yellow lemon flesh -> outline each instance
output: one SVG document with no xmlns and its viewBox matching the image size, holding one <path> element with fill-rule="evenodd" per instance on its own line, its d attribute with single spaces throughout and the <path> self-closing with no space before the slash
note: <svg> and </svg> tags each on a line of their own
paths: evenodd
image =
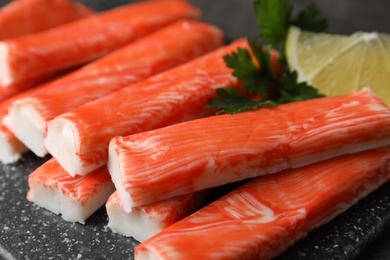
<svg viewBox="0 0 390 260">
<path fill-rule="evenodd" d="M 357 32 L 350 36 L 336 35 L 324 33 L 316 33 L 303 31 L 296 27 L 292 26 L 289 30 L 286 45 L 286 53 L 288 65 L 291 70 L 296 70 L 300 81 L 306 81 L 320 91 L 320 93 L 327 95 L 337 95 L 351 93 L 366 87 L 370 88 L 388 105 L 390 105 L 390 35 L 374 32 L 369 33 L 363 32 Z"/>
</svg>

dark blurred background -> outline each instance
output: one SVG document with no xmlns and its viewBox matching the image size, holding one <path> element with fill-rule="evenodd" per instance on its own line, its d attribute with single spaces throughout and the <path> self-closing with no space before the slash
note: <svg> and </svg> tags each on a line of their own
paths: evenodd
<svg viewBox="0 0 390 260">
<path fill-rule="evenodd" d="M 357 30 L 390 32 L 389 18 L 390 0 L 306 0 L 291 0 L 295 7 L 294 10 L 298 10 L 309 3 L 314 2 L 318 4 L 329 19 L 329 32 L 336 33 L 349 34 Z M 256 38 L 258 34 L 254 19 L 254 14 L 252 8 L 252 0 L 188 0 L 203 10 L 203 20 L 209 22 L 218 26 L 225 31 L 226 39 L 232 39 L 245 36 L 245 37 Z M 135 0 L 78 0 L 96 11 L 104 10 L 128 3 L 135 2 Z M 9 0 L 0 0 L 0 6 L 10 2 Z"/>
</svg>

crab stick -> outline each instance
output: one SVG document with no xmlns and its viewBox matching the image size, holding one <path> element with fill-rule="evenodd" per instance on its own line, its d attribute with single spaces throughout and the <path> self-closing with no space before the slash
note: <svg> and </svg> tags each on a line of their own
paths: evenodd
<svg viewBox="0 0 390 260">
<path fill-rule="evenodd" d="M 379 147 L 390 144 L 390 108 L 377 98 L 371 90 L 366 89 L 353 94 L 334 97 L 320 98 L 306 101 L 289 103 L 272 108 L 264 108 L 259 110 L 232 115 L 222 115 L 195 120 L 150 131 L 122 137 L 114 137 L 110 143 L 108 167 L 126 212 L 135 206 L 148 204 L 159 200 L 261 175 L 274 173 L 286 169 L 299 167 L 340 155 Z"/>
<path fill-rule="evenodd" d="M 0 162 L 4 164 L 13 163 L 19 160 L 22 156 L 29 149 L 2 123 L 0 123 Z M 35 89 L 30 89 L 26 90 L 26 85 L 22 84 L 17 87 L 19 88 L 14 88 L 14 91 L 10 91 L 10 88 L 0 88 L 0 122 L 5 121 L 8 115 L 8 111 L 10 106 L 15 100 L 29 96 Z M 45 86 L 45 84 L 40 85 L 35 87 L 38 89 Z M 32 85 L 37 82 L 32 81 L 28 84 Z M 49 80 L 46 84 L 49 84 Z"/>
<path fill-rule="evenodd" d="M 70 175 L 83 175 L 107 163 L 108 154 L 108 144 L 112 137 L 119 135 L 127 135 L 160 127 L 175 123 L 209 115 L 211 111 L 205 108 L 208 99 L 215 96 L 215 89 L 219 87 L 236 86 L 240 84 L 231 73 L 231 69 L 227 68 L 222 58 L 225 55 L 240 47 L 244 48 L 248 47 L 245 39 L 240 39 L 228 45 L 180 66 L 159 74 L 139 83 L 121 89 L 107 96 L 82 106 L 70 112 L 63 114 L 48 122 L 47 134 L 44 143 L 49 152 Z M 101 107 L 108 108 L 103 111 Z"/>
<path fill-rule="evenodd" d="M 21 141 L 19 141 L 16 137 L 7 127 L 0 123 L 0 162 L 5 163 L 3 164 L 13 163 L 17 161 L 21 158 L 22 154 L 29 150 Z M 12 95 L 12 96 L 1 101 L 0 102 L 0 121 L 4 120 L 8 113 L 9 106 L 18 98 L 21 98 L 29 95 L 29 91 L 25 91 L 16 95 Z M 0 87 L 0 93 L 2 93 L 2 89 Z M 5 97 L 8 93 L 4 93 Z"/>
<path fill-rule="evenodd" d="M 0 41 L 0 85 L 7 86 L 16 82 L 34 78 L 41 75 L 46 75 L 89 62 L 117 49 L 147 34 L 182 18 L 197 18 L 201 15 L 199 10 L 184 0 L 156 0 L 152 1 L 143 1 L 122 6 L 42 32 L 27 36 Z"/>
<path fill-rule="evenodd" d="M 106 203 L 106 207 L 109 220 L 107 226 L 115 232 L 125 236 L 130 236 L 141 242 L 160 232 L 167 227 L 191 214 L 199 208 L 207 196 L 208 190 L 206 190 L 174 197 L 163 201 L 154 203 L 147 205 L 133 208 L 131 212 L 129 213 L 124 212 L 117 192 L 115 192 L 111 195 Z"/>
<path fill-rule="evenodd" d="M 78 3 L 74 3 L 69 0 L 25 0 L 21 1 L 13 1 L 0 9 L 0 40 L 20 36 L 31 34 L 51 28 L 92 14 L 92 11 Z M 23 91 L 44 82 L 51 77 L 43 76 L 22 82 L 15 83 L 7 87 L 0 85 L 0 102 Z"/>
<path fill-rule="evenodd" d="M 31 173 L 28 178 L 29 190 L 27 194 L 27 199 L 32 202 L 56 214 L 60 214 L 64 220 L 71 222 L 78 222 L 84 224 L 86 219 L 102 206 L 103 206 L 107 199 L 115 190 L 106 167 L 96 169 L 93 175 L 72 177 L 67 174 L 52 157 L 50 160 L 43 164 Z"/>
<path fill-rule="evenodd" d="M 24 0 L 20 1 L 12 1 L 0 9 L 0 40 L 22 36 L 39 32 L 79 19 L 92 14 L 91 10 L 79 3 L 75 3 L 70 0 Z"/>
<path fill-rule="evenodd" d="M 15 162 L 22 158 L 22 155 L 29 150 L 5 125 L 2 121 L 5 121 L 8 116 L 8 112 L 9 108 L 14 101 L 24 98 L 32 94 L 37 88 L 42 88 L 62 75 L 57 75 L 57 77 L 51 78 L 43 77 L 35 80 L 31 80 L 25 83 L 17 84 L 10 88 L 0 88 L 0 162 L 4 164 L 14 163 Z"/>
<path fill-rule="evenodd" d="M 46 155 L 47 151 L 43 143 L 46 134 L 47 122 L 55 117 L 125 86 L 130 85 L 147 77 L 186 62 L 190 60 L 215 49 L 223 44 L 223 34 L 218 28 L 198 21 L 180 20 L 124 47 L 80 69 L 66 77 L 32 93 L 27 97 L 17 100 L 10 105 L 7 126 L 23 143 L 37 155 L 42 157 Z M 175 38 L 180 34 L 180 42 Z"/>
<path fill-rule="evenodd" d="M 310 231 L 327 222 L 379 187 L 390 179 L 390 149 L 363 151 L 362 153 L 346 155 L 300 168 L 285 171 L 277 174 L 258 177 L 188 217 L 174 224 L 153 237 L 135 247 L 135 259 L 139 260 L 146 259 L 270 259 L 277 256 Z"/>
</svg>

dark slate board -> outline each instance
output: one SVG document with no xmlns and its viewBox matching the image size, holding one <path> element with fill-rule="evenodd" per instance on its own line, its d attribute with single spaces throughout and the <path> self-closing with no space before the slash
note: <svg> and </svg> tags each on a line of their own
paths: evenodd
<svg viewBox="0 0 390 260">
<path fill-rule="evenodd" d="M 107 216 L 103 207 L 88 219 L 85 225 L 66 222 L 62 218 L 27 201 L 25 197 L 27 190 L 27 177 L 30 172 L 44 162 L 48 158 L 38 158 L 28 152 L 24 161 L 11 165 L 1 165 L 0 173 L 0 256 L 7 260 L 16 259 L 41 259 L 42 255 L 46 259 L 133 259 L 133 248 L 138 242 L 134 239 L 121 236 L 112 232 L 107 227 Z M 327 224 L 309 233 L 307 237 L 299 241 L 277 259 L 353 259 L 363 252 L 372 259 L 389 259 L 386 249 L 381 251 L 382 255 L 376 257 L 372 253 L 381 253 L 370 251 L 370 244 L 378 241 L 378 237 L 387 229 L 390 223 L 390 183 L 382 187 Z"/>
<path fill-rule="evenodd" d="M 126 238 L 112 232 L 107 227 L 107 216 L 103 207 L 87 220 L 85 225 L 65 222 L 61 217 L 36 206 L 26 200 L 28 174 L 49 158 L 37 158 L 29 152 L 22 161 L 15 164 L 5 165 L 0 164 L 0 259 L 133 259 L 133 248 L 138 242 L 131 238 Z M 309 233 L 306 238 L 302 239 L 276 259 L 390 259 L 390 237 L 389 233 L 390 217 L 390 183 L 382 187 L 327 224 Z M 330 31 L 337 33 L 350 33 L 357 30 L 373 30 L 389 32 L 387 13 L 390 7 L 390 1 L 380 0 L 342 0 L 336 1 L 318 0 L 317 2 L 323 9 L 330 21 Z M 204 0 L 189 0 L 204 10 L 204 20 L 220 27 L 225 31 L 227 40 L 245 36 L 256 38 L 257 32 L 252 11 L 251 1 L 233 0 L 216 1 Z M 82 0 L 85 4 L 98 11 L 133 1 L 123 0 Z M 298 9 L 309 2 L 308 0 L 292 0 Z M 0 0 L 0 7 L 10 1 Z"/>
</svg>

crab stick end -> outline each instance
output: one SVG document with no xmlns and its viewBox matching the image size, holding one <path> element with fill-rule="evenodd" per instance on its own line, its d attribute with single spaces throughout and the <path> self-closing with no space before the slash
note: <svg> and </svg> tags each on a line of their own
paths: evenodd
<svg viewBox="0 0 390 260">
<path fill-rule="evenodd" d="M 10 131 L 27 147 L 36 155 L 39 157 L 43 157 L 47 155 L 47 151 L 43 144 L 43 142 L 46 130 L 45 127 L 46 123 L 41 123 L 34 112 L 34 109 L 29 106 L 25 106 L 16 104 L 12 104 L 9 108 L 8 114 L 3 122 Z"/>
<path fill-rule="evenodd" d="M 109 145 L 109 150 L 107 166 L 109 173 L 117 191 L 120 199 L 122 203 L 122 207 L 123 209 L 126 213 L 130 213 L 132 210 L 133 206 L 135 206 L 132 200 L 130 195 L 126 190 L 123 184 L 121 176 L 121 170 L 118 157 L 115 146 L 116 146 L 115 142 L 116 138 L 115 138 L 113 139 L 112 139 Z"/>
<path fill-rule="evenodd" d="M 72 222 L 78 222 L 85 225 L 85 218 L 79 216 L 80 207 L 77 202 L 69 198 L 63 196 L 59 190 L 55 189 L 46 188 L 42 185 L 34 181 L 29 180 L 30 189 L 27 194 L 27 199 L 40 207 L 44 208 L 56 214 L 62 214 L 62 218 L 67 221 Z M 64 207 L 67 210 L 63 210 Z"/>
<path fill-rule="evenodd" d="M 22 143 L 17 140 L 14 140 L 14 142 L 10 142 L 9 138 L 5 135 L 7 134 L 0 130 L 0 162 L 4 164 L 8 164 L 17 162 L 21 158 L 24 153 L 28 151 L 28 148 Z"/>
<path fill-rule="evenodd" d="M 141 208 L 134 208 L 130 213 L 126 213 L 123 209 L 119 199 L 111 199 L 112 196 L 118 196 L 114 193 L 108 200 L 106 204 L 106 208 L 108 217 L 108 222 L 107 226 L 114 232 L 128 237 L 132 237 L 138 241 L 141 242 L 156 234 L 162 230 L 159 223 L 163 220 L 161 216 L 153 216 L 153 217 L 143 214 Z"/>
<path fill-rule="evenodd" d="M 59 164 L 67 173 L 73 177 L 77 175 L 85 175 L 93 170 L 92 168 L 88 167 L 82 167 L 82 162 L 79 156 L 77 156 L 77 148 L 74 144 L 78 143 L 78 138 L 70 121 L 63 118 L 55 118 L 47 123 L 47 131 L 46 136 L 43 143 L 45 147 L 52 156 L 56 159 Z"/>
<path fill-rule="evenodd" d="M 47 184 L 40 182 L 39 178 L 35 179 L 34 175 L 30 175 L 28 182 L 30 188 L 27 194 L 27 199 L 40 207 L 44 208 L 58 215 L 61 214 L 63 219 L 69 222 L 78 222 L 85 225 L 85 220 L 89 217 L 105 203 L 107 199 L 114 191 L 114 186 L 112 182 L 108 182 L 101 186 L 98 193 L 94 196 L 87 200 L 86 204 L 82 204 L 76 199 L 68 196 L 60 191 L 62 189 L 54 188 Z"/>
<path fill-rule="evenodd" d="M 0 42 L 0 85 L 3 87 L 9 86 L 13 82 L 12 75 L 9 64 L 8 65 L 9 50 L 8 45 L 4 42 Z"/>
<path fill-rule="evenodd" d="M 92 200 L 84 206 L 77 202 L 77 201 L 65 196 L 57 189 L 44 188 L 44 185 L 31 181 L 30 183 L 29 181 L 30 189 L 27 194 L 27 199 L 31 202 L 56 214 L 61 214 L 63 219 L 69 222 L 78 222 L 85 225 L 85 220 L 95 212 L 100 206 L 104 204 L 106 198 L 113 192 L 113 188 L 109 185 L 104 189 L 99 192 L 98 197 Z"/>
</svg>

